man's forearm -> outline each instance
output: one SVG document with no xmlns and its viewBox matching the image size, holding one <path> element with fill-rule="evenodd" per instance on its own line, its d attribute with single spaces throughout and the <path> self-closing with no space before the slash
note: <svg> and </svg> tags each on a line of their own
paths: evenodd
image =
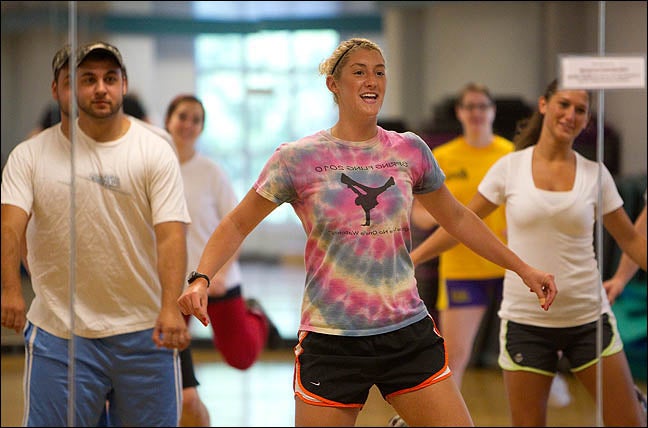
<svg viewBox="0 0 648 428">
<path fill-rule="evenodd" d="M 182 292 L 184 286 L 187 267 L 187 252 L 185 226 L 179 222 L 177 225 L 167 225 L 163 233 L 159 233 L 157 241 L 158 269 L 158 273 L 162 291 L 162 307 L 168 306 L 176 307 L 176 301 Z"/>
<path fill-rule="evenodd" d="M 20 237 L 11 229 L 2 224 L 1 239 L 1 259 L 0 263 L 1 269 L 1 273 L 2 289 L 9 289 L 16 290 L 21 289 L 22 285 L 20 271 L 21 255 L 20 251 L 21 245 Z"/>
</svg>

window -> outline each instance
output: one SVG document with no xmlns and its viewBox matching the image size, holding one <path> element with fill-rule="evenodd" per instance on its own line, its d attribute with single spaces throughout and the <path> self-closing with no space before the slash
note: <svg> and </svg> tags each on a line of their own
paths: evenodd
<svg viewBox="0 0 648 428">
<path fill-rule="evenodd" d="M 199 144 L 200 150 L 223 166 L 230 178 L 237 194 L 241 199 L 250 188 L 267 160 L 280 143 L 292 141 L 333 125 L 337 118 L 337 111 L 331 94 L 325 86 L 324 78 L 318 71 L 319 65 L 335 48 L 339 42 L 339 33 L 333 30 L 300 30 L 296 31 L 268 31 L 246 34 L 213 34 L 197 36 L 196 41 L 197 93 L 206 105 L 207 119 Z M 299 222 L 291 207 L 286 205 L 276 210 L 267 220 L 276 223 Z"/>
<path fill-rule="evenodd" d="M 340 35 L 334 30 L 273 31 L 245 34 L 214 34 L 197 36 L 195 44 L 196 70 L 196 92 L 203 102 L 207 113 L 205 127 L 199 142 L 199 150 L 225 168 L 239 199 L 250 189 L 268 158 L 281 143 L 292 141 L 333 125 L 337 119 L 337 109 L 324 81 L 325 77 L 319 74 L 319 64 L 336 48 Z M 281 236 L 282 250 L 301 255 L 305 238 L 299 220 L 289 204 L 283 204 L 268 217 L 257 229 L 267 228 L 267 233 L 261 232 L 262 237 Z M 271 319 L 284 330 L 298 327 L 298 312 L 287 314 L 267 307 Z M 194 338 L 211 340 L 212 330 L 193 320 L 189 328 Z M 276 248 L 268 250 L 265 246 L 276 243 L 277 239 L 258 239 L 256 252 L 273 252 L 276 256 Z M 251 292 L 245 284 L 246 272 L 244 279 L 244 290 Z"/>
</svg>

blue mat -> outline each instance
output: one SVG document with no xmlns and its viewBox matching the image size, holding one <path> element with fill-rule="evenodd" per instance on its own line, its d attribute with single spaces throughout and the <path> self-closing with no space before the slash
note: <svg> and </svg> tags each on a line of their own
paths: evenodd
<svg viewBox="0 0 648 428">
<path fill-rule="evenodd" d="M 622 294 L 615 302 L 612 307 L 617 319 L 619 331 L 624 344 L 624 349 L 628 359 L 633 376 L 635 379 L 647 381 L 648 341 L 647 307 L 648 289 L 646 282 L 641 280 L 632 280 L 625 288 Z"/>
</svg>

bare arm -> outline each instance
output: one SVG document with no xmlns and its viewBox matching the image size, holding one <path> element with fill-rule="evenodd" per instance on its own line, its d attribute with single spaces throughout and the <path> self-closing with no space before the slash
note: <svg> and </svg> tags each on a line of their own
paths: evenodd
<svg viewBox="0 0 648 428">
<path fill-rule="evenodd" d="M 278 205 L 257 194 L 255 190 L 251 189 L 242 200 L 231 212 L 226 215 L 212 234 L 203 251 L 197 270 L 207 275 L 211 278 L 235 255 L 246 237 L 257 225 L 275 209 Z M 206 311 L 207 303 L 207 285 L 205 280 L 200 278 L 185 290 L 177 301 L 184 315 L 193 315 L 206 326 L 210 322 Z"/>
<path fill-rule="evenodd" d="M 443 228 L 438 228 L 435 232 L 411 252 L 411 256 L 414 263 L 416 265 L 437 257 L 443 252 L 449 250 L 460 242 L 456 239 Z M 496 209 L 497 205 L 493 204 L 485 198 L 480 193 L 476 193 L 472 200 L 468 203 L 467 207 L 477 214 L 480 218 L 484 218 Z"/>
<path fill-rule="evenodd" d="M 26 235 L 26 229 L 27 227 L 25 225 L 25 231 L 23 234 L 23 238 L 21 244 L 21 257 L 22 263 L 25 269 L 29 275 L 31 275 L 28 264 L 27 256 L 28 254 Z M 28 220 L 29 222 L 29 217 Z"/>
<path fill-rule="evenodd" d="M 210 285 L 208 289 L 208 296 L 213 297 L 219 297 L 224 295 L 227 291 L 226 287 L 226 283 L 227 275 L 229 271 L 234 263 L 238 258 L 240 251 L 240 249 L 234 252 L 236 253 L 216 272 L 216 274 L 212 277 L 210 277 Z"/>
<path fill-rule="evenodd" d="M 412 224 L 422 229 L 430 229 L 434 226 L 438 224 L 435 218 L 423 207 L 419 201 L 415 197 L 412 208 L 411 220 Z"/>
<path fill-rule="evenodd" d="M 437 220 L 442 228 L 477 254 L 519 275 L 532 292 L 536 293 L 543 309 L 548 310 L 558 292 L 552 275 L 536 269 L 530 266 L 523 261 L 501 241 L 495 235 L 474 212 L 457 201 L 444 184 L 440 189 L 429 193 L 418 195 L 418 199 Z M 485 215 L 493 210 L 493 204 L 481 207 L 480 215 Z M 450 245 L 448 249 L 457 242 L 446 241 L 444 245 Z M 429 239 L 435 236 L 440 231 L 436 231 Z M 474 198 L 471 204 L 478 205 Z"/>
<path fill-rule="evenodd" d="M 644 269 L 645 271 L 646 249 L 646 234 L 647 230 L 646 225 L 646 204 L 643 209 L 635 221 L 633 228 L 637 235 L 633 234 L 628 230 L 628 225 L 624 217 L 625 212 L 622 207 L 604 217 L 604 224 L 606 228 L 613 236 L 623 251 L 616 271 L 613 277 L 603 283 L 605 289 L 610 303 L 614 303 L 616 299 L 622 292 L 626 285 L 639 269 L 639 265 L 636 260 L 643 257 Z M 626 251 L 619 240 L 624 240 L 624 245 L 635 254 L 635 261 Z M 628 239 L 626 234 L 630 234 Z M 620 210 L 624 212 L 616 212 Z M 640 238 L 643 237 L 643 242 Z"/>
<path fill-rule="evenodd" d="M 158 346 L 183 349 L 189 345 L 191 337 L 188 332 L 187 325 L 175 301 L 180 295 L 184 286 L 184 278 L 186 271 L 187 259 L 186 236 L 186 224 L 181 222 L 165 222 L 155 225 L 158 265 L 158 273 L 162 289 L 161 308 L 154 330 L 153 339 Z"/>
<path fill-rule="evenodd" d="M 1 207 L 1 280 L 2 284 L 1 307 L 1 325 L 20 333 L 26 324 L 26 305 L 22 291 L 22 282 L 20 270 L 22 251 L 28 215 L 22 208 L 4 203 Z"/>
</svg>

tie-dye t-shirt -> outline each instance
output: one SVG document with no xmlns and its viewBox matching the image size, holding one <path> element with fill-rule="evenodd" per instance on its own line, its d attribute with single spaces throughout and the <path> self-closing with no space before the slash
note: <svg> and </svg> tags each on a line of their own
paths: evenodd
<svg viewBox="0 0 648 428">
<path fill-rule="evenodd" d="M 280 145 L 265 165 L 254 187 L 258 194 L 276 203 L 289 202 L 301 221 L 307 236 L 305 255 L 306 278 L 301 313 L 300 330 L 347 336 L 364 336 L 390 332 L 411 324 L 427 316 L 428 312 L 418 293 L 410 255 L 411 239 L 409 221 L 414 193 L 427 193 L 442 187 L 445 177 L 426 143 L 413 132 L 397 133 L 378 128 L 377 136 L 367 141 L 351 143 L 335 138 L 326 130 L 293 142 Z"/>
</svg>

